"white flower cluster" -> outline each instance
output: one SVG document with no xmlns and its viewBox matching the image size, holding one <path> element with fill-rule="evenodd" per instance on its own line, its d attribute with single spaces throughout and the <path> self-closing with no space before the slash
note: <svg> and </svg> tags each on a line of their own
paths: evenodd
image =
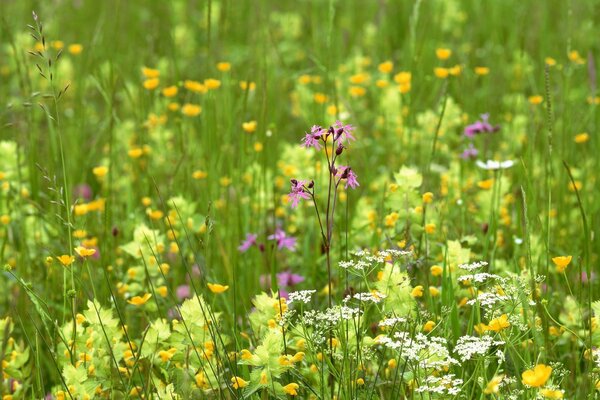
<svg viewBox="0 0 600 400">
<path fill-rule="evenodd" d="M 460 358 L 463 362 L 471 359 L 475 356 L 488 354 L 487 353 L 492 346 L 504 345 L 504 341 L 494 341 L 491 336 L 476 337 L 472 336 L 461 336 L 458 340 L 453 352 L 458 354 Z"/>
<path fill-rule="evenodd" d="M 407 322 L 406 318 L 398 317 L 390 317 L 380 321 L 378 325 L 381 327 L 389 327 L 393 326 L 397 324 L 401 324 Z"/>
<path fill-rule="evenodd" d="M 373 292 L 366 292 L 358 293 L 353 296 L 354 299 L 356 299 L 360 301 L 367 302 L 379 303 L 388 296 L 386 294 L 376 291 Z"/>
<path fill-rule="evenodd" d="M 421 384 L 415 391 L 419 393 L 434 393 L 442 395 L 456 395 L 460 393 L 463 380 L 458 378 L 455 378 L 455 374 L 448 374 L 440 377 L 435 376 L 431 375 L 427 376 Z"/>
<path fill-rule="evenodd" d="M 413 361 L 418 362 L 421 368 L 434 368 L 439 369 L 447 367 L 453 364 L 458 364 L 457 360 L 451 357 L 447 347 L 447 343 L 446 339 L 439 337 L 429 337 L 421 333 L 416 334 L 414 338 L 407 332 L 396 332 L 393 339 L 387 336 L 380 338 L 379 342 L 387 347 L 398 351 L 401 358 L 403 358 L 408 361 Z"/>
<path fill-rule="evenodd" d="M 493 307 L 497 303 L 506 301 L 509 299 L 508 296 L 499 295 L 499 294 L 491 292 L 480 292 L 476 299 L 472 299 L 467 301 L 467 305 L 473 305 L 477 303 L 481 306 L 485 308 L 489 308 Z"/>
<path fill-rule="evenodd" d="M 469 274 L 458 277 L 458 281 L 460 282 L 467 281 L 471 281 L 477 283 L 483 283 L 487 281 L 492 279 L 497 280 L 501 280 L 501 277 L 499 275 L 487 273 L 483 272 L 484 273 Z"/>
<path fill-rule="evenodd" d="M 353 253 L 353 255 L 358 259 L 352 260 L 340 261 L 338 265 L 343 269 L 351 269 L 361 271 L 377 265 L 382 264 L 387 260 L 391 258 L 393 259 L 411 254 L 411 252 L 392 249 L 386 250 L 379 251 L 375 256 L 366 250 L 360 250 Z"/>
<path fill-rule="evenodd" d="M 473 271 L 484 267 L 488 265 L 488 263 L 484 261 L 477 261 L 479 262 L 475 262 L 468 264 L 463 264 L 459 265 L 459 269 L 465 270 L 468 271 Z"/>
<path fill-rule="evenodd" d="M 289 293 L 287 303 L 288 304 L 295 302 L 302 302 L 300 303 L 308 304 L 311 300 L 312 295 L 317 291 L 315 290 L 300 290 L 302 291 L 297 291 Z"/>
<path fill-rule="evenodd" d="M 303 313 L 302 318 L 302 322 L 307 325 L 326 329 L 335 326 L 342 320 L 349 320 L 362 313 L 360 309 L 346 306 L 334 306 L 336 307 L 328 308 L 324 311 L 310 310 Z"/>
</svg>

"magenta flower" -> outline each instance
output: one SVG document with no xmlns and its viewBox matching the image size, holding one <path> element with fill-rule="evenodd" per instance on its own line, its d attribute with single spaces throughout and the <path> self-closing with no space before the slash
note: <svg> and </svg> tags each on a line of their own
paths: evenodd
<svg viewBox="0 0 600 400">
<path fill-rule="evenodd" d="M 241 244 L 238 248 L 238 251 L 242 253 L 247 251 L 251 246 L 256 245 L 257 234 L 247 233 L 246 238 Z"/>
<path fill-rule="evenodd" d="M 284 230 L 277 228 L 274 234 L 268 236 L 267 239 L 276 241 L 279 250 L 286 248 L 291 251 L 295 251 L 295 247 L 297 242 L 297 239 L 291 236 L 287 236 Z"/>
<path fill-rule="evenodd" d="M 352 189 L 354 189 L 358 186 L 360 186 L 357 180 L 357 176 L 351 168 L 347 166 L 339 166 L 337 169 L 337 174 L 335 175 L 341 179 L 345 179 L 346 181 L 345 188 L 347 189 L 349 185 Z"/>
<path fill-rule="evenodd" d="M 177 287 L 176 292 L 177 297 L 179 300 L 183 300 L 187 298 L 191 298 L 191 290 L 189 285 L 185 284 L 186 285 L 181 285 Z"/>
<path fill-rule="evenodd" d="M 478 150 L 474 147 L 472 143 L 469 143 L 469 145 L 467 149 L 465 149 L 461 155 L 462 158 L 466 160 L 467 159 L 472 159 L 476 158 L 478 154 Z"/>
<path fill-rule="evenodd" d="M 301 180 L 291 179 L 291 190 L 289 194 L 289 198 L 291 199 L 291 207 L 293 208 L 297 207 L 298 203 L 301 199 L 311 199 L 310 194 L 306 191 L 305 186 L 306 182 L 305 180 Z"/>
<path fill-rule="evenodd" d="M 339 141 L 349 140 L 347 141 L 355 140 L 354 135 L 353 137 L 352 132 L 355 128 L 352 125 L 348 124 L 349 125 L 344 125 L 341 121 L 337 120 L 334 125 L 335 131 L 334 141 L 335 140 L 341 140 Z"/>
<path fill-rule="evenodd" d="M 311 128 L 311 132 L 305 134 L 305 138 L 301 141 L 305 142 L 301 145 L 304 147 L 313 147 L 317 150 L 320 150 L 321 148 L 319 141 L 325 132 L 323 128 L 317 125 L 315 125 Z"/>
<path fill-rule="evenodd" d="M 278 285 L 284 287 L 290 287 L 298 284 L 304 281 L 305 279 L 304 277 L 298 274 L 293 273 L 289 270 L 287 271 L 281 272 L 277 274 Z"/>
<path fill-rule="evenodd" d="M 480 115 L 481 119 L 472 124 L 465 127 L 464 132 L 465 136 L 472 138 L 477 134 L 482 133 L 492 133 L 497 131 L 501 128 L 499 125 L 493 126 L 489 123 L 489 113 Z"/>
</svg>

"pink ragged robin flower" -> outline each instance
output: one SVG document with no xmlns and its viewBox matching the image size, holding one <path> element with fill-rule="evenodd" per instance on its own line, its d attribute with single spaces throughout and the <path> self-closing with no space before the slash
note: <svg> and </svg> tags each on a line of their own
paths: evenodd
<svg viewBox="0 0 600 400">
<path fill-rule="evenodd" d="M 354 189 L 359 186 L 360 186 L 357 180 L 357 176 L 356 175 L 349 166 L 340 166 L 338 167 L 337 168 L 337 172 L 336 176 L 337 176 L 341 179 L 345 179 L 346 181 L 345 188 L 347 189 L 349 185 L 352 189 Z"/>
<path fill-rule="evenodd" d="M 302 180 L 291 179 L 291 190 L 289 194 L 289 197 L 291 201 L 291 207 L 293 208 L 297 207 L 298 204 L 301 199 L 308 199 L 312 198 L 305 187 L 308 181 Z M 314 185 L 311 181 L 308 185 Z"/>
</svg>

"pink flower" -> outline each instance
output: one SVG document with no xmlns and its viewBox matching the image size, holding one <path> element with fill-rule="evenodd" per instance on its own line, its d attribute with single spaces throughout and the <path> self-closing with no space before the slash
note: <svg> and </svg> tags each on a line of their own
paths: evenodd
<svg viewBox="0 0 600 400">
<path fill-rule="evenodd" d="M 335 133 L 334 140 L 341 140 L 339 141 L 349 140 L 347 141 L 355 140 L 354 135 L 353 137 L 352 132 L 355 128 L 352 125 L 348 124 L 349 125 L 344 125 L 341 121 L 337 120 L 334 125 L 333 127 L 335 128 Z"/>
<path fill-rule="evenodd" d="M 500 129 L 500 125 L 492 126 L 489 122 L 489 114 L 481 114 L 481 119 L 472 124 L 465 127 L 464 134 L 468 137 L 473 137 L 477 134 L 482 133 L 492 133 L 497 131 Z"/>
<path fill-rule="evenodd" d="M 305 134 L 305 138 L 301 141 L 305 142 L 301 145 L 304 147 L 313 147 L 317 150 L 320 150 L 321 148 L 319 141 L 325 132 L 323 128 L 317 125 L 315 125 L 311 128 L 311 132 Z"/>
<path fill-rule="evenodd" d="M 291 179 L 291 190 L 289 194 L 289 198 L 291 199 L 291 207 L 293 208 L 297 207 L 298 203 L 301 199 L 311 199 L 310 194 L 306 191 L 305 186 L 306 182 L 305 180 L 301 180 Z M 311 184 L 312 186 L 312 181 Z"/>
<path fill-rule="evenodd" d="M 246 238 L 241 244 L 238 248 L 238 251 L 242 253 L 247 251 L 251 246 L 256 245 L 257 234 L 247 233 Z"/>
<path fill-rule="evenodd" d="M 277 228 L 274 234 L 267 237 L 267 239 L 272 240 L 276 240 L 278 249 L 280 250 L 286 248 L 291 251 L 295 251 L 295 247 L 296 245 L 297 239 L 291 236 L 287 236 L 284 230 Z"/>
<path fill-rule="evenodd" d="M 353 189 L 354 189 L 358 186 L 360 186 L 357 180 L 357 176 L 356 175 L 350 167 L 346 166 L 339 166 L 337 169 L 337 174 L 335 175 L 341 179 L 346 179 L 345 189 L 349 188 L 347 187 L 349 186 Z"/>
</svg>

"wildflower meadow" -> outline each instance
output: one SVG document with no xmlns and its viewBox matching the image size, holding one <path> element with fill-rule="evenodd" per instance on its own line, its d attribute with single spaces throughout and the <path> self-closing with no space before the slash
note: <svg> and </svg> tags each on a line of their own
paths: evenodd
<svg viewBox="0 0 600 400">
<path fill-rule="evenodd" d="M 600 189 L 598 62 L 600 53 L 600 1 L 596 0 L 285 0 L 101 0 L 2 0 L 0 8 L 0 400 L 189 399 L 433 400 L 438 399 L 600 399 Z"/>
</svg>

